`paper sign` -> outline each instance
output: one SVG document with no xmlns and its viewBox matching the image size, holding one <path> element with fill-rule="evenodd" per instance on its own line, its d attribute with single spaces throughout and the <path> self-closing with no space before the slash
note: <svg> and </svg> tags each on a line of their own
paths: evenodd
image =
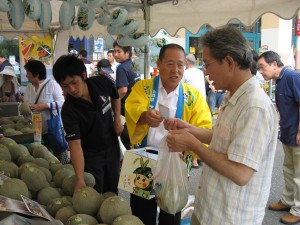
<svg viewBox="0 0 300 225">
<path fill-rule="evenodd" d="M 158 105 L 159 107 L 159 111 L 161 115 L 162 118 L 167 119 L 169 118 L 170 110 L 169 108 L 159 103 Z"/>
</svg>

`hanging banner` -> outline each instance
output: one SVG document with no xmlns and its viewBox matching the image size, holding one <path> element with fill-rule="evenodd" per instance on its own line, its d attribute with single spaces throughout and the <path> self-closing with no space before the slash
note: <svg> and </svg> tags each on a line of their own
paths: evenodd
<svg viewBox="0 0 300 225">
<path fill-rule="evenodd" d="M 20 58 L 21 80 L 21 85 L 24 86 L 28 83 L 28 80 L 26 76 L 26 72 L 24 68 L 24 66 L 30 59 L 38 60 L 44 63 L 47 73 L 47 77 L 52 76 L 53 58 L 53 48 L 51 35 L 46 35 L 45 37 L 41 39 L 35 36 L 29 37 L 23 37 L 19 36 L 19 52 Z"/>
<path fill-rule="evenodd" d="M 296 24 L 296 30 L 295 34 L 296 36 L 300 36 L 300 19 L 297 19 Z"/>
</svg>

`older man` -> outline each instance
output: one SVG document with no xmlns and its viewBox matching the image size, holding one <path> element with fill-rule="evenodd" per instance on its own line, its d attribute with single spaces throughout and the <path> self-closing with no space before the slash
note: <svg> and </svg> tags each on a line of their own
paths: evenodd
<svg viewBox="0 0 300 225">
<path fill-rule="evenodd" d="M 210 112 L 207 104 L 202 95 L 193 87 L 182 82 L 181 81 L 183 75 L 185 62 L 185 53 L 183 48 L 176 44 L 170 44 L 162 47 L 160 51 L 159 58 L 157 62 L 157 66 L 160 72 L 155 78 L 151 79 L 142 80 L 136 83 L 127 99 L 125 104 L 126 114 L 125 113 L 130 139 L 132 144 L 142 143 L 142 146 L 149 146 L 158 147 L 161 140 L 167 133 L 163 124 L 164 117 L 176 118 L 180 118 L 187 122 L 199 127 L 210 129 L 212 124 Z M 156 225 L 156 219 L 157 205 L 155 199 L 147 200 L 131 194 L 131 206 L 134 215 L 138 216 L 146 225 Z M 174 215 L 161 210 L 159 216 L 159 225 L 180 225 L 180 211 Z M 159 110 L 159 103 L 170 109 L 168 114 L 162 114 Z"/>
<path fill-rule="evenodd" d="M 278 123 L 277 113 L 271 101 L 261 88 L 251 73 L 250 68 L 252 57 L 248 42 L 239 30 L 231 27 L 224 27 L 206 33 L 200 40 L 203 47 L 203 55 L 204 67 L 217 89 L 227 90 L 215 125 L 213 130 L 203 129 L 193 126 L 179 119 L 170 119 L 165 122 L 166 128 L 170 130 L 167 140 L 170 151 L 182 151 L 189 149 L 199 156 L 205 162 L 196 195 L 194 212 L 191 220 L 191 225 L 214 225 L 218 224 L 227 225 L 231 224 L 238 225 L 258 225 L 262 223 L 270 190 L 273 164 L 277 141 Z M 210 144 L 208 148 L 204 143 Z"/>
<path fill-rule="evenodd" d="M 278 54 L 272 51 L 269 51 L 264 53 L 259 57 L 258 66 L 261 73 L 265 80 L 269 80 L 274 79 L 276 82 L 276 88 L 275 97 L 276 105 L 280 115 L 280 140 L 282 143 L 285 155 L 283 167 L 283 171 L 285 182 L 285 186 L 280 201 L 277 203 L 272 203 L 268 206 L 270 210 L 279 211 L 288 211 L 290 212 L 281 217 L 280 222 L 287 224 L 295 224 L 300 222 L 300 194 L 299 190 L 300 186 L 300 116 L 299 108 L 300 94 L 300 74 L 294 70 L 284 66 Z"/>
</svg>

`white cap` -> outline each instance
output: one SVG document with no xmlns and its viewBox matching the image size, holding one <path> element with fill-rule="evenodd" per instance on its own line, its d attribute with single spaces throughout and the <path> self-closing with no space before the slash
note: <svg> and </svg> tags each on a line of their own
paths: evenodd
<svg viewBox="0 0 300 225">
<path fill-rule="evenodd" d="M 5 66 L 4 68 L 0 73 L 2 75 L 9 75 L 15 77 L 16 77 L 14 69 L 12 66 Z"/>
</svg>

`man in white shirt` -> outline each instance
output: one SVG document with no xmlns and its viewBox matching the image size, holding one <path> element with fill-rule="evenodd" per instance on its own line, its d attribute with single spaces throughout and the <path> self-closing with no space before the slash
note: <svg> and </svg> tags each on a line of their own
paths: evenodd
<svg viewBox="0 0 300 225">
<path fill-rule="evenodd" d="M 206 93 L 205 84 L 204 73 L 199 69 L 195 67 L 196 58 L 195 57 L 193 54 L 187 54 L 186 57 L 186 67 L 182 81 L 188 84 L 193 86 L 201 93 L 204 98 L 205 100 L 206 98 Z"/>
<path fill-rule="evenodd" d="M 108 50 L 107 54 L 107 58 L 111 65 L 111 68 L 114 72 L 110 74 L 115 80 L 116 78 L 116 72 L 117 64 L 119 64 L 115 61 L 114 54 L 114 50 L 112 49 L 110 50 Z"/>
</svg>

